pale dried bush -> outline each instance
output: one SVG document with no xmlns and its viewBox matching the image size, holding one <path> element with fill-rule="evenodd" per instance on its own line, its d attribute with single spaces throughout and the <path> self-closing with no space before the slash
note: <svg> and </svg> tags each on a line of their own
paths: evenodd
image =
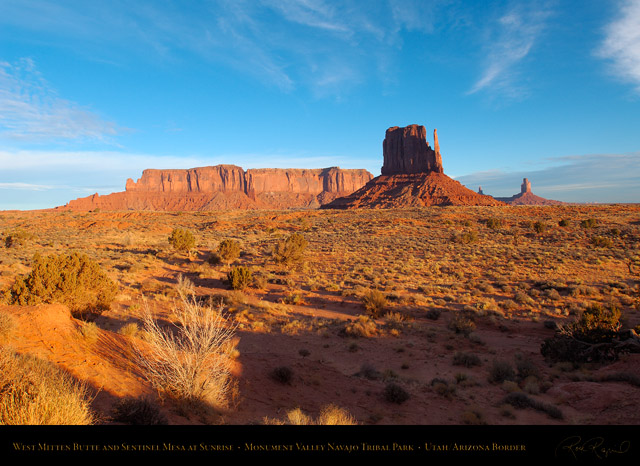
<svg viewBox="0 0 640 466">
<path fill-rule="evenodd" d="M 364 315 L 360 315 L 357 320 L 349 322 L 344 329 L 344 333 L 349 336 L 360 337 L 368 338 L 376 336 L 379 332 L 375 321 L 368 316 Z"/>
<path fill-rule="evenodd" d="M 356 419 L 345 409 L 333 404 L 330 404 L 322 409 L 319 416 L 316 421 L 316 424 L 323 425 L 357 425 Z"/>
<path fill-rule="evenodd" d="M 282 420 L 266 418 L 263 419 L 263 423 L 269 425 L 331 425 L 358 425 L 357 420 L 345 409 L 334 404 L 330 404 L 322 408 L 321 412 L 315 420 L 299 408 L 292 409 L 286 413 L 286 420 Z"/>
<path fill-rule="evenodd" d="M 17 354 L 6 348 L 0 348 L 0 418 L 0 425 L 88 425 L 94 423 L 94 418 L 90 408 L 87 386 L 78 382 L 69 375 L 47 362 L 32 356 Z"/>
<path fill-rule="evenodd" d="M 13 334 L 17 327 L 17 321 L 15 317 L 11 314 L 4 312 L 0 312 L 0 341 L 9 338 Z"/>
<path fill-rule="evenodd" d="M 157 391 L 178 400 L 210 403 L 215 406 L 225 405 L 232 388 L 231 370 L 232 356 L 236 353 L 233 341 L 235 326 L 229 323 L 222 313 L 222 305 L 217 308 L 199 303 L 192 297 L 181 296 L 181 302 L 172 310 L 178 321 L 172 328 L 162 328 L 152 315 L 148 308 L 143 320 L 147 344 L 143 347 L 137 347 L 138 360 L 147 377 Z"/>
</svg>

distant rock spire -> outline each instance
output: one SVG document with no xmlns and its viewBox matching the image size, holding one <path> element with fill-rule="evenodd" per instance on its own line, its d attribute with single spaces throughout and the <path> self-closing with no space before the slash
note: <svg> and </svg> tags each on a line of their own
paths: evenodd
<svg viewBox="0 0 640 466">
<path fill-rule="evenodd" d="M 443 173 L 443 169 L 442 158 L 440 153 L 439 142 L 438 143 L 437 129 L 434 128 L 434 141 L 435 163 L 435 171 L 437 171 L 441 173 Z"/>
<path fill-rule="evenodd" d="M 479 186 L 478 190 L 478 194 L 484 195 L 483 191 L 481 186 Z"/>
<path fill-rule="evenodd" d="M 527 193 L 531 193 L 531 182 L 526 178 L 524 178 L 521 187 L 521 192 L 522 194 Z"/>
</svg>

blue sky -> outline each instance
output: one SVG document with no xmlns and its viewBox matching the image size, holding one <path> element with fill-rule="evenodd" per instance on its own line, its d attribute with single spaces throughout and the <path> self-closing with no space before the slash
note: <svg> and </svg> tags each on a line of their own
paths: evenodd
<svg viewBox="0 0 640 466">
<path fill-rule="evenodd" d="M 430 144 L 433 127 L 437 128 L 445 172 L 472 189 L 500 197 L 518 193 L 523 176 L 529 178 L 537 195 L 570 202 L 640 202 L 640 0 L 521 1 L 403 0 L 212 0 L 208 1 L 132 0 L 0 0 L 0 209 L 31 209 L 53 207 L 78 197 L 122 191 L 127 178 L 137 179 L 144 168 L 185 168 L 230 163 L 247 168 L 275 167 L 288 168 L 365 168 L 378 176 L 382 162 L 382 140 L 388 126 L 426 125 Z"/>
</svg>

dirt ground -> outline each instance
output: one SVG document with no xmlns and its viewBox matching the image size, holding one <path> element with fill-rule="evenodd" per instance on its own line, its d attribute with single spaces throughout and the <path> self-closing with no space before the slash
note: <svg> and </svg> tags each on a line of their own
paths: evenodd
<svg viewBox="0 0 640 466">
<path fill-rule="evenodd" d="M 572 322 L 589 303 L 613 304 L 621 310 L 624 327 L 638 327 L 640 210 L 637 206 L 551 206 L 531 207 L 441 208 L 377 211 L 239 211 L 200 213 L 108 212 L 0 212 L 0 231 L 3 239 L 20 230 L 29 232 L 22 243 L 0 248 L 0 288 L 9 289 L 18 275 L 29 273 L 34 253 L 51 254 L 79 251 L 95 259 L 119 287 L 110 309 L 95 319 L 97 337 L 87 339 L 82 329 L 89 323 L 73 317 L 65 305 L 11 306 L 7 293 L 0 311 L 14 315 L 18 325 L 1 343 L 17 352 L 37 355 L 88 384 L 99 424 L 111 424 L 113 406 L 123 397 L 151 397 L 172 424 L 252 425 L 287 421 L 287 413 L 297 408 L 315 419 L 326 405 L 338 405 L 363 425 L 638 425 L 640 420 L 640 354 L 623 354 L 611 364 L 569 364 L 546 361 L 540 346 L 556 333 L 555 326 Z M 157 318 L 171 321 L 181 286 L 189 286 L 198 298 L 224 302 L 224 313 L 235 326 L 234 387 L 226 405 L 210 410 L 187 409 L 170 399 L 159 397 L 136 360 L 134 349 L 141 339 L 143 311 L 149 306 Z M 296 231 L 309 241 L 302 261 L 286 268 L 272 261 L 272 245 Z M 176 226 L 190 229 L 198 239 L 190 254 L 173 251 L 166 238 Z M 230 264 L 209 261 L 223 238 L 239 241 L 243 253 Z M 242 291 L 228 289 L 227 272 L 238 264 L 251 268 L 255 282 Z M 375 288 L 385 295 L 384 309 L 373 317 L 364 307 L 362 297 Z M 496 361 L 512 367 L 515 374 L 509 381 L 491 380 Z M 517 408 L 505 400 L 516 391 L 537 402 L 536 407 Z M 291 377 L 285 381 L 272 377 L 277 368 L 286 368 Z M 139 332 L 123 332 L 127 324 L 136 324 Z M 405 397 L 388 395 L 390 384 Z M 595 218 L 590 227 L 581 222 Z M 366 329 L 353 326 L 360 321 Z"/>
</svg>

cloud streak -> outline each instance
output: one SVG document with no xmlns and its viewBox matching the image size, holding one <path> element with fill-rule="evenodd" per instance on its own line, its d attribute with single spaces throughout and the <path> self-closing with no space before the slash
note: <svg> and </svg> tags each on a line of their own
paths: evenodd
<svg viewBox="0 0 640 466">
<path fill-rule="evenodd" d="M 624 81 L 629 82 L 635 86 L 635 91 L 640 94 L 640 0 L 626 0 L 621 2 L 617 17 L 606 26 L 604 30 L 605 36 L 600 48 L 596 51 L 597 55 L 610 62 L 612 73 Z"/>
<path fill-rule="evenodd" d="M 108 142 L 110 137 L 116 134 L 116 126 L 77 104 L 59 97 L 38 71 L 32 59 L 24 58 L 14 64 L 0 62 L 0 137 L 5 139 L 32 142 L 47 142 L 65 140 L 83 141 L 87 140 Z"/>
<path fill-rule="evenodd" d="M 519 64 L 528 56 L 538 41 L 545 28 L 549 12 L 537 6 L 533 7 L 527 7 L 523 5 L 517 5 L 495 20 L 486 32 L 484 50 L 486 57 L 483 64 L 484 69 L 481 75 L 468 92 L 470 94 L 486 91 L 514 97 L 522 95 L 524 89 L 517 86 L 516 79 Z"/>
<path fill-rule="evenodd" d="M 0 25 L 17 26 L 55 38 L 51 45 L 74 48 L 91 59 L 117 63 L 130 58 L 133 51 L 142 59 L 180 63 L 184 54 L 194 54 L 212 63 L 221 63 L 286 92 L 306 88 L 319 95 L 340 94 L 344 86 L 360 83 L 374 76 L 383 79 L 395 69 L 392 65 L 402 44 L 402 32 L 409 30 L 428 34 L 433 32 L 433 20 L 450 1 L 438 0 L 406 1 L 382 0 L 363 3 L 359 0 L 336 2 L 325 0 L 211 0 L 207 2 L 192 2 L 187 10 L 179 2 L 169 0 L 165 2 L 111 0 L 108 7 L 98 2 L 86 2 L 35 0 L 4 0 L 0 10 Z"/>
</svg>

